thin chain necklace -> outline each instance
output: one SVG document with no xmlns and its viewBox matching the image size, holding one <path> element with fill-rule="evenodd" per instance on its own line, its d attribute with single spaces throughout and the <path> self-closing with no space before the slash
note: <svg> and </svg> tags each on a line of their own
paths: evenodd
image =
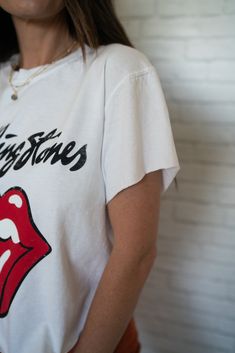
<svg viewBox="0 0 235 353">
<path fill-rule="evenodd" d="M 12 81 L 13 77 L 14 70 L 19 69 L 19 64 L 12 64 L 8 79 L 9 83 L 12 88 L 14 93 L 11 95 L 11 99 L 15 101 L 16 100 L 18 99 L 18 88 L 22 87 L 30 83 L 31 80 L 35 77 L 39 75 L 43 72 L 50 68 L 50 67 L 54 62 L 60 58 L 62 59 L 62 58 L 71 53 L 72 50 L 77 42 L 76 39 L 69 48 L 63 53 L 58 56 L 54 57 L 52 61 L 49 63 L 41 67 L 35 72 L 26 79 L 23 83 L 16 85 L 14 85 Z"/>
</svg>

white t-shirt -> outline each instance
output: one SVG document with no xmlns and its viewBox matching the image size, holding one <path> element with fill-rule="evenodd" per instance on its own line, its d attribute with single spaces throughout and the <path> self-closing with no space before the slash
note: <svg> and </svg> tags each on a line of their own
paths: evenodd
<svg viewBox="0 0 235 353">
<path fill-rule="evenodd" d="M 29 84 L 19 89 L 19 100 L 11 100 L 12 90 L 8 81 L 10 63 L 18 58 L 16 53 L 8 62 L 1 64 L 0 77 L 0 353 L 66 353 L 74 346 L 83 328 L 92 299 L 112 249 L 113 235 L 107 214 L 106 205 L 118 192 L 140 181 L 146 173 L 163 168 L 163 192 L 167 189 L 180 168 L 174 142 L 167 108 L 157 72 L 146 56 L 138 50 L 118 43 L 99 47 L 97 57 L 94 50 L 86 45 L 87 63 L 83 62 L 80 48 L 54 63 L 50 68 L 32 79 Z M 13 74 L 13 84 L 20 84 L 39 68 L 21 69 Z"/>
</svg>

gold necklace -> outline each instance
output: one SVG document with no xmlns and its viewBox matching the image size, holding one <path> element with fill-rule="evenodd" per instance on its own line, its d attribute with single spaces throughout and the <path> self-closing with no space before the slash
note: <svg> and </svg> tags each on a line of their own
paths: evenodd
<svg viewBox="0 0 235 353">
<path fill-rule="evenodd" d="M 60 58 L 62 59 L 62 58 L 71 53 L 71 52 L 77 41 L 75 40 L 69 48 L 62 54 L 53 58 L 53 60 L 49 63 L 41 67 L 35 72 L 26 79 L 23 83 L 16 85 L 14 85 L 12 81 L 13 77 L 14 69 L 15 71 L 18 67 L 19 69 L 19 64 L 17 64 L 11 65 L 11 68 L 8 79 L 9 83 L 12 88 L 14 93 L 11 95 L 11 99 L 13 100 L 17 100 L 18 98 L 18 92 L 17 88 L 22 87 L 26 85 L 35 77 L 46 71 L 54 62 Z"/>
</svg>

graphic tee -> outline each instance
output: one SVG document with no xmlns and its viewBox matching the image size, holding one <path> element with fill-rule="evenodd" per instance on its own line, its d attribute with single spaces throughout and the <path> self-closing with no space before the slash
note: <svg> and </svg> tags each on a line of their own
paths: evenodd
<svg viewBox="0 0 235 353">
<path fill-rule="evenodd" d="M 155 68 L 142 51 L 120 44 L 101 45 L 97 52 L 86 44 L 87 61 L 83 62 L 81 47 L 54 63 L 50 68 L 32 79 L 29 84 L 19 89 L 18 100 L 11 100 L 12 90 L 8 81 L 11 63 L 16 62 L 19 54 L 15 54 L 6 62 L 1 64 L 0 75 L 0 353 L 66 353 L 74 346 L 84 326 L 89 308 L 113 246 L 113 232 L 107 213 L 107 204 L 120 191 L 140 181 L 146 173 L 161 169 L 163 173 L 162 194 L 168 188 L 180 168 L 174 142 L 167 108 L 159 78 Z M 14 85 L 22 83 L 40 67 L 16 71 L 13 76 Z"/>
</svg>

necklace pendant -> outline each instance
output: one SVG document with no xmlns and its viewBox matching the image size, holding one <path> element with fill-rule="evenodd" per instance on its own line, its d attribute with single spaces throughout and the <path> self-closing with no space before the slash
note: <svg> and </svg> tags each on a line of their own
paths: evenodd
<svg viewBox="0 0 235 353">
<path fill-rule="evenodd" d="M 18 98 L 17 94 L 15 93 L 14 92 L 11 96 L 12 101 L 13 100 L 17 100 Z"/>
</svg>

